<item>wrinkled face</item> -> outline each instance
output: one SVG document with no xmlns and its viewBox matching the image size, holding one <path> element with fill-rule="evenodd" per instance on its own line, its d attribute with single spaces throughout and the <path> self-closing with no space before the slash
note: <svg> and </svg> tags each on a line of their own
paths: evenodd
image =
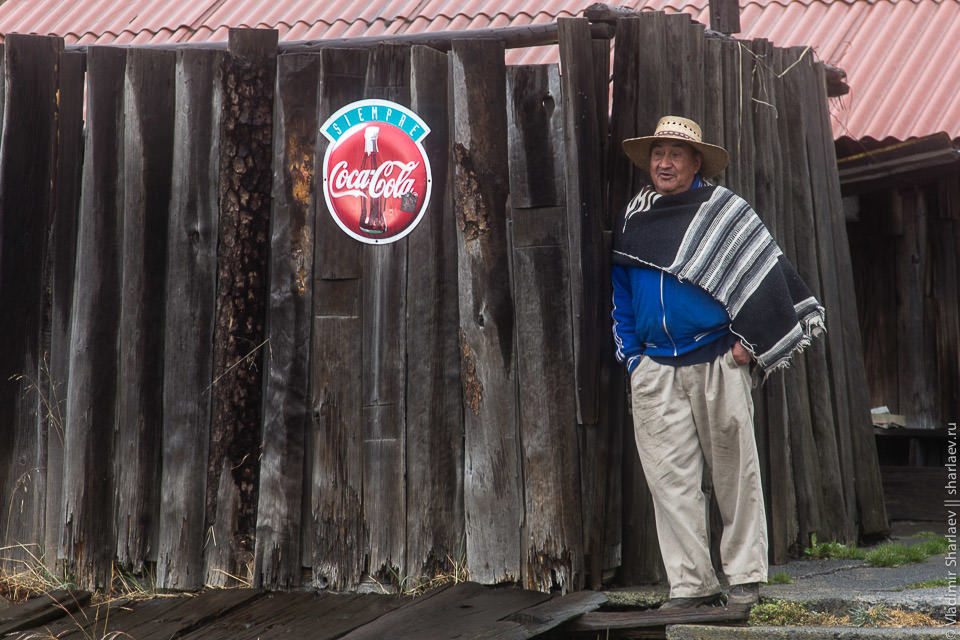
<svg viewBox="0 0 960 640">
<path fill-rule="evenodd" d="M 700 155 L 689 145 L 680 141 L 665 140 L 653 144 L 651 151 L 649 172 L 651 176 L 655 190 L 660 194 L 667 195 L 680 193 L 689 189 L 692 184 L 697 173 L 700 169 L 702 160 Z"/>
</svg>

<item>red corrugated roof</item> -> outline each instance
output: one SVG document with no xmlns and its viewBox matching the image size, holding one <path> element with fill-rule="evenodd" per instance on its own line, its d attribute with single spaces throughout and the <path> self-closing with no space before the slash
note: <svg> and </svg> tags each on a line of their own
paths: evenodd
<svg viewBox="0 0 960 640">
<path fill-rule="evenodd" d="M 810 45 L 822 60 L 846 71 L 850 94 L 831 101 L 835 135 L 861 139 L 908 138 L 941 132 L 960 139 L 960 61 L 956 43 L 960 41 L 960 0 L 749 0 L 741 5 L 741 39 L 766 38 L 781 47 Z M 533 7 L 520 0 L 338 0 L 323 2 L 312 0 L 125 0 L 7 0 L 0 5 L 0 32 L 58 34 L 69 43 L 158 43 L 226 40 L 229 27 L 266 27 L 278 29 L 282 40 L 305 40 L 539 24 L 555 21 L 558 17 L 577 16 L 595 0 L 549 0 Z M 685 12 L 704 24 L 709 24 L 708 0 L 622 0 L 621 6 L 637 9 Z M 528 64 L 557 61 L 555 46 L 508 52 L 508 62 Z"/>
</svg>

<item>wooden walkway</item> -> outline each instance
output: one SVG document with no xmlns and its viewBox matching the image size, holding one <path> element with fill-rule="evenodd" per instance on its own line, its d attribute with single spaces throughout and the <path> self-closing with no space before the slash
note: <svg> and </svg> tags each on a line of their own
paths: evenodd
<svg viewBox="0 0 960 640">
<path fill-rule="evenodd" d="M 596 611 L 607 599 L 602 593 L 583 591 L 561 597 L 509 587 L 490 587 L 468 582 L 442 588 L 417 598 L 393 596 L 304 592 L 267 592 L 247 589 L 209 590 L 196 595 L 169 596 L 137 601 L 115 600 L 108 604 L 91 605 L 89 593 L 61 591 L 38 597 L 21 605 L 0 610 L 0 638 L 16 640 L 114 638 L 137 640 L 277 640 L 294 638 L 308 640 L 442 640 L 446 639 L 521 640 L 549 634 L 550 638 L 596 637 L 597 632 L 609 633 L 609 637 L 662 637 L 666 624 L 744 620 L 747 611 L 722 608 L 701 609 L 685 614 L 660 614 L 656 611 L 612 612 Z"/>
</svg>

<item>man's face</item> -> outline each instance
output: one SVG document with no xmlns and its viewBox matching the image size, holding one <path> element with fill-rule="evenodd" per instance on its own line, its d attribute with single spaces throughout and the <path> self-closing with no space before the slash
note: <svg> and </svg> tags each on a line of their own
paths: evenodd
<svg viewBox="0 0 960 640">
<path fill-rule="evenodd" d="M 664 195 L 676 194 L 688 190 L 701 166 L 701 157 L 690 145 L 679 141 L 664 141 L 655 143 L 651 149 L 649 172 L 652 178 L 654 187 L 657 192 Z"/>
</svg>

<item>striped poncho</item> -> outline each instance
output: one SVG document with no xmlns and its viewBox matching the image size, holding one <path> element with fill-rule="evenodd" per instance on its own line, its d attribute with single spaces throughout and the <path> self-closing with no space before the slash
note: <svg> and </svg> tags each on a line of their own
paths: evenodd
<svg viewBox="0 0 960 640">
<path fill-rule="evenodd" d="M 724 187 L 710 185 L 673 195 L 661 195 L 649 187 L 644 188 L 625 208 L 616 224 L 613 251 L 613 263 L 626 266 L 646 266 L 660 269 L 699 286 L 725 307 L 731 319 L 731 329 L 755 358 L 765 377 L 777 369 L 788 366 L 792 355 L 804 348 L 825 329 L 823 308 L 786 258 L 756 213 L 746 201 Z"/>
</svg>

